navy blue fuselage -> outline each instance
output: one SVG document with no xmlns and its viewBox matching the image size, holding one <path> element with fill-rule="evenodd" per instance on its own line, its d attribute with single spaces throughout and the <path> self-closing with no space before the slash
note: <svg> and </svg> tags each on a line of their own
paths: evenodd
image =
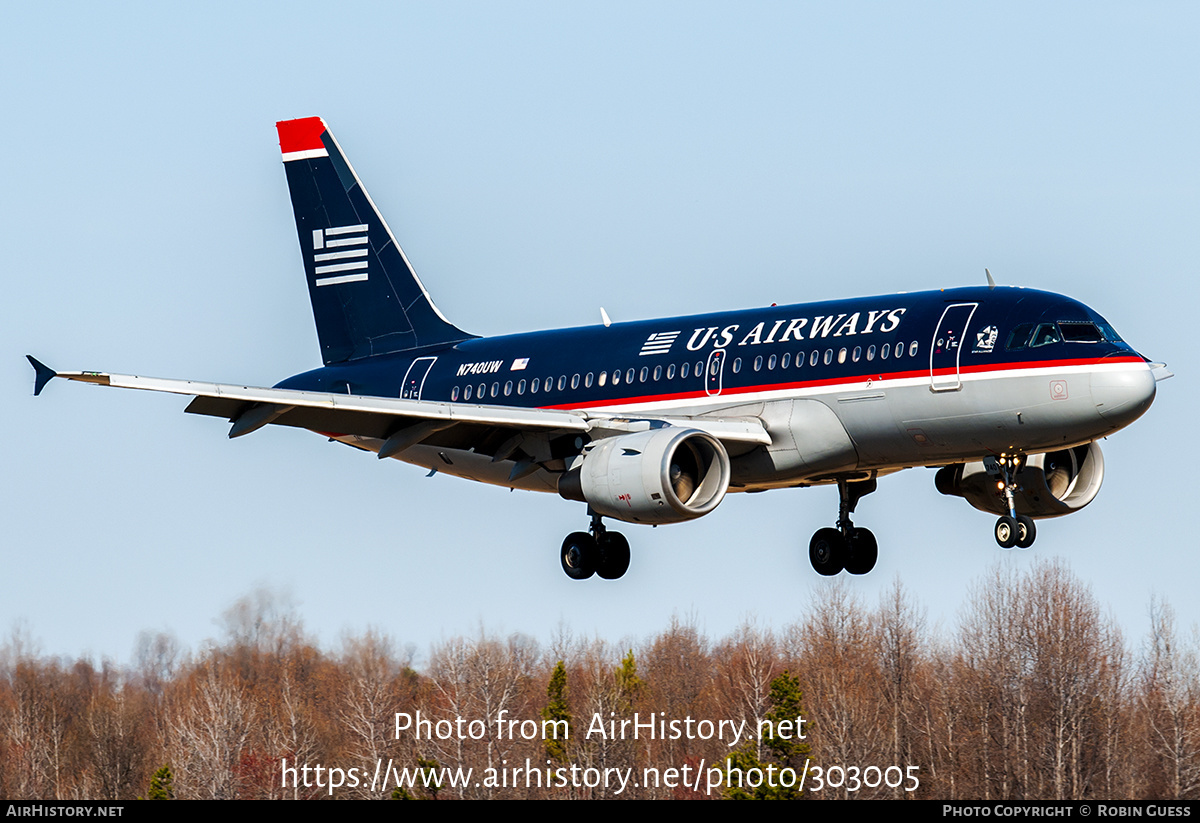
<svg viewBox="0 0 1200 823">
<path fill-rule="evenodd" d="M 1011 287 L 973 287 L 833 301 L 470 339 L 452 345 L 363 358 L 313 370 L 282 381 L 277 387 L 313 391 L 533 408 L 599 408 L 685 401 L 725 404 L 758 393 L 864 381 L 980 372 L 1038 365 L 1081 365 L 1111 357 L 1141 358 L 1098 313 L 1078 301 L 1054 293 Z M 973 305 L 955 319 L 947 307 Z M 405 394 L 405 376 L 420 380 Z"/>
</svg>

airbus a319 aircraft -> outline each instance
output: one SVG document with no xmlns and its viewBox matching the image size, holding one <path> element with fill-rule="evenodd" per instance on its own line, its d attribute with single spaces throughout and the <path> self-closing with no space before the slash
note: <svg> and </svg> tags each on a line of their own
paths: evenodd
<svg viewBox="0 0 1200 823">
<path fill-rule="evenodd" d="M 438 310 L 326 124 L 317 117 L 280 122 L 277 127 L 324 366 L 263 388 L 92 372 L 56 372 L 34 359 L 36 395 L 52 377 L 192 396 L 187 412 L 229 419 L 231 439 L 271 424 L 302 428 L 385 457 L 492 485 L 553 493 L 588 505 L 589 529 L 568 535 L 561 545 L 561 566 L 571 578 L 620 578 L 630 565 L 629 543 L 602 520 L 665 525 L 711 514 L 726 494 L 836 483 L 841 496 L 836 526 L 818 529 L 809 542 L 810 564 L 822 575 L 869 573 L 877 561 L 877 540 L 850 520 L 857 504 L 885 474 L 917 466 L 936 468 L 935 487 L 997 517 L 993 534 L 999 546 L 1028 548 L 1035 540 L 1035 520 L 1075 512 L 1094 500 L 1103 479 L 1104 461 L 1097 440 L 1131 423 L 1147 410 L 1167 369 L 1137 354 L 1092 308 L 1062 295 L 1020 288 L 988 286 L 803 304 L 665 319 L 601 325 L 487 338 L 463 332 Z"/>
</svg>

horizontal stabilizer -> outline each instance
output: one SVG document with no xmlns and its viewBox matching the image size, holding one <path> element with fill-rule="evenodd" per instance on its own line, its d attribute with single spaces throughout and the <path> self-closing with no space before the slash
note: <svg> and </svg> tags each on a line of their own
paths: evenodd
<svg viewBox="0 0 1200 823">
<path fill-rule="evenodd" d="M 46 366 L 31 355 L 27 355 L 27 358 L 35 370 L 35 375 L 34 396 L 38 396 L 49 381 L 58 375 L 55 371 Z"/>
</svg>

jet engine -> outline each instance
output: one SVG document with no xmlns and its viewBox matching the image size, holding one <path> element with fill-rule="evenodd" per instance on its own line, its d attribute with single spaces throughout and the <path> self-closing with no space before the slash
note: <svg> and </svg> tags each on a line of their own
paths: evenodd
<svg viewBox="0 0 1200 823">
<path fill-rule="evenodd" d="M 1056 517 L 1078 511 L 1094 499 L 1101 485 L 1104 472 L 1104 462 L 1100 446 L 1094 442 L 1089 444 L 1047 453 L 1029 456 L 1015 477 L 1019 488 L 1014 495 L 1016 512 L 1036 518 Z M 942 494 L 964 497 L 974 508 L 995 514 L 1007 514 L 1003 497 L 999 492 L 999 474 L 990 470 L 984 461 L 945 466 L 937 472 L 934 483 Z"/>
<path fill-rule="evenodd" d="M 597 514 L 627 522 L 659 524 L 688 521 L 711 512 L 723 499 L 730 481 L 730 458 L 719 440 L 706 433 L 694 429 L 667 427 L 605 438 L 594 443 L 571 469 L 560 477 L 557 490 L 562 497 L 588 503 Z"/>
</svg>

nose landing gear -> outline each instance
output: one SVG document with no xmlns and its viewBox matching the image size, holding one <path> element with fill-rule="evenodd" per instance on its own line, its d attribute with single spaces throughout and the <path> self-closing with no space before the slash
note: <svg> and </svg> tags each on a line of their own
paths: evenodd
<svg viewBox="0 0 1200 823">
<path fill-rule="evenodd" d="M 1019 453 L 1010 455 L 1002 454 L 995 461 L 995 467 L 1000 479 L 997 483 L 999 493 L 1004 499 L 1004 504 L 1008 512 L 997 520 L 994 529 L 994 534 L 997 544 L 1003 549 L 1008 550 L 1015 546 L 1020 549 L 1027 549 L 1032 546 L 1036 537 L 1036 527 L 1031 517 L 1016 514 L 1014 492 L 1021 489 L 1015 478 L 1025 456 Z"/>
<path fill-rule="evenodd" d="M 630 562 L 630 548 L 627 540 L 621 533 L 608 531 L 598 514 L 592 513 L 592 521 L 587 532 L 576 532 L 567 536 L 562 545 L 560 557 L 563 570 L 572 579 L 581 580 L 589 578 L 594 574 L 604 579 L 618 579 L 626 573 Z"/>
<path fill-rule="evenodd" d="M 852 482 L 842 479 L 838 480 L 840 501 L 837 528 L 821 528 L 810 539 L 809 556 L 813 569 L 824 576 L 833 576 L 844 570 L 851 574 L 859 575 L 868 573 L 874 568 L 878 555 L 877 542 L 872 532 L 867 529 L 854 526 L 850 518 L 860 498 L 876 490 L 877 480 L 873 477 L 868 480 Z"/>
</svg>

